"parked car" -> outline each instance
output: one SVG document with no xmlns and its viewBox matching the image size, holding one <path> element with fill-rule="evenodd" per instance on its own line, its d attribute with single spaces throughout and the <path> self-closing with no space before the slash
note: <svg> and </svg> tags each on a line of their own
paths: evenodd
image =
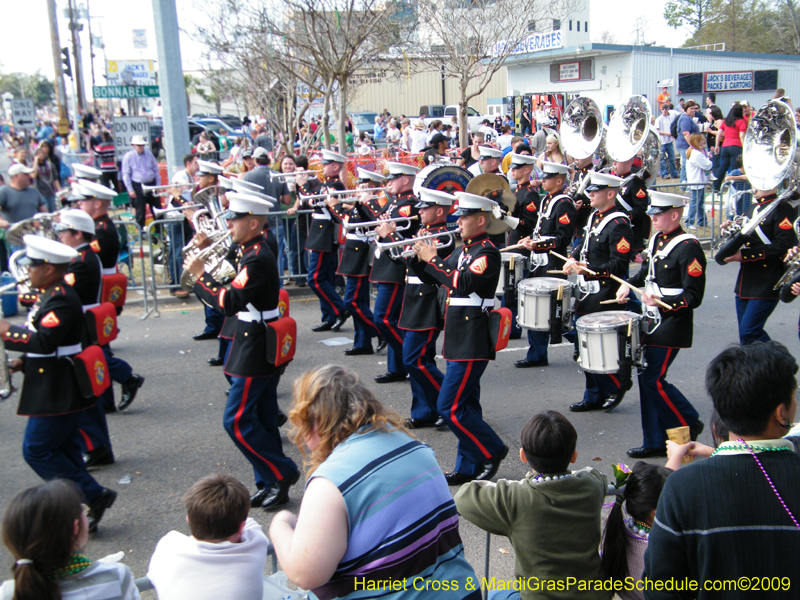
<svg viewBox="0 0 800 600">
<path fill-rule="evenodd" d="M 208 137 L 214 144 L 218 151 L 220 147 L 218 135 L 211 129 L 193 120 L 187 120 L 187 124 L 189 128 L 189 132 L 190 146 L 184 151 L 187 153 L 191 151 L 191 141 L 196 136 L 205 131 Z M 150 123 L 151 150 L 157 158 L 163 148 L 163 123 L 161 119 L 153 119 Z"/>
<path fill-rule="evenodd" d="M 373 141 L 375 119 L 379 114 L 375 112 L 357 112 L 355 113 L 348 113 L 353 127 L 353 134 L 354 140 L 358 140 L 360 132 L 364 131 L 368 138 Z M 329 128 L 331 133 L 338 138 L 338 112 L 331 115 Z"/>
<path fill-rule="evenodd" d="M 424 105 L 420 107 L 419 115 L 428 115 L 424 120 L 425 124 L 427 125 L 436 120 L 440 120 L 445 124 L 449 124 L 453 116 L 458 117 L 458 105 Z M 467 108 L 467 120 L 470 131 L 474 132 L 479 130 L 481 123 L 486 117 L 469 105 Z"/>
<path fill-rule="evenodd" d="M 219 118 L 205 117 L 196 119 L 196 122 L 201 124 L 208 129 L 210 129 L 219 135 L 221 130 L 226 130 L 228 138 L 236 138 L 243 137 L 244 134 L 241 128 L 233 128 L 231 124 Z"/>
</svg>

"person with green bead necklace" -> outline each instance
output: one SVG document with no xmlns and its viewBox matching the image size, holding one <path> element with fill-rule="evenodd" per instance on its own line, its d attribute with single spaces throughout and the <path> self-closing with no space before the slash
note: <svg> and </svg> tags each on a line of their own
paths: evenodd
<svg viewBox="0 0 800 600">
<path fill-rule="evenodd" d="M 722 597 L 712 584 L 736 581 L 735 589 L 727 588 L 723 596 L 728 599 L 797 597 L 790 576 L 796 572 L 796 559 L 800 549 L 800 460 L 794 440 L 782 437 L 792 428 L 797 408 L 796 393 L 798 364 L 786 347 L 774 341 L 745 345 L 732 345 L 712 360 L 706 372 L 705 386 L 720 418 L 729 431 L 728 440 L 720 444 L 708 459 L 685 465 L 668 478 L 659 500 L 645 555 L 643 578 L 653 581 L 695 582 L 697 589 L 674 588 L 670 591 L 650 589 L 643 594 L 646 600 L 683 597 L 701 600 Z"/>
<path fill-rule="evenodd" d="M 88 508 L 82 501 L 81 491 L 72 482 L 57 479 L 23 491 L 12 499 L 5 511 L 2 522 L 3 542 L 15 559 L 12 569 L 14 579 L 0 584 L 0 600 L 138 600 L 140 596 L 129 568 L 111 556 L 93 563 L 83 552 L 89 538 Z"/>
</svg>

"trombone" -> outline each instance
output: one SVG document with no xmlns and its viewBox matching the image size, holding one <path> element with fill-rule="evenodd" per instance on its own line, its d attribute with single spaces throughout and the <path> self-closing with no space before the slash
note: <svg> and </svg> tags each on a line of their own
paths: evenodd
<svg viewBox="0 0 800 600">
<path fill-rule="evenodd" d="M 345 224 L 345 228 L 349 232 L 354 230 L 356 235 L 364 237 L 377 237 L 377 233 L 375 229 L 382 224 L 387 222 L 396 223 L 396 231 L 404 231 L 410 229 L 412 220 L 418 220 L 416 215 L 411 217 L 399 217 L 387 219 L 364 222 L 351 223 L 349 222 Z M 400 224 L 405 222 L 405 226 Z"/>
<path fill-rule="evenodd" d="M 195 184 L 193 183 L 171 183 L 173 184 L 159 185 L 151 186 L 142 184 L 142 189 L 143 193 L 156 193 L 157 195 L 161 195 L 166 192 L 173 188 L 194 188 Z"/>
<path fill-rule="evenodd" d="M 162 209 L 156 208 L 151 208 L 154 218 L 158 220 L 165 217 L 166 213 L 178 211 L 193 210 L 201 209 L 206 208 L 201 204 L 189 204 L 176 207 L 170 206 Z"/>
<path fill-rule="evenodd" d="M 448 238 L 445 243 L 436 243 L 436 248 L 444 248 L 453 246 L 456 235 L 454 231 L 446 231 L 437 233 L 425 235 L 418 237 L 405 239 L 400 241 L 383 243 L 377 242 L 376 244 L 379 254 L 387 250 L 392 259 L 409 258 L 416 254 L 413 247 L 402 251 L 402 247 L 412 245 L 419 241 L 439 240 L 444 238 Z"/>
<path fill-rule="evenodd" d="M 272 181 L 277 180 L 285 183 L 288 179 L 293 178 L 297 176 L 302 176 L 311 177 L 316 176 L 317 172 L 313 170 L 302 170 L 288 173 L 270 172 L 270 180 Z"/>
</svg>

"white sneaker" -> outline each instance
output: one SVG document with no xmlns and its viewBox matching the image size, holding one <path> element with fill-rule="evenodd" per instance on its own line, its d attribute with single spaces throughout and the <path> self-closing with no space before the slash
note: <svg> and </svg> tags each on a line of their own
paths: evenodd
<svg viewBox="0 0 800 600">
<path fill-rule="evenodd" d="M 689 230 L 692 231 L 698 230 L 696 225 L 691 225 L 690 227 L 689 225 Z"/>
</svg>

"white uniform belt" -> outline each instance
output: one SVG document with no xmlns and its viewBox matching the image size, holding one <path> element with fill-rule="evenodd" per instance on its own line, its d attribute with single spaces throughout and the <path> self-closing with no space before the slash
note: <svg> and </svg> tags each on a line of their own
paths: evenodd
<svg viewBox="0 0 800 600">
<path fill-rule="evenodd" d="M 322 220 L 332 220 L 331 216 L 329 214 L 313 213 L 312 216 L 313 219 Z"/>
<path fill-rule="evenodd" d="M 238 320 L 246 322 L 254 322 L 270 320 L 279 317 L 279 309 L 275 309 L 266 311 L 258 311 L 254 309 L 250 309 L 243 311 L 237 312 Z"/>
<path fill-rule="evenodd" d="M 97 307 L 100 306 L 100 303 L 91 303 L 93 304 L 83 305 L 82 308 L 84 313 L 88 312 L 87 311 Z"/>
<path fill-rule="evenodd" d="M 110 268 L 102 268 L 102 274 L 105 275 L 113 275 L 117 273 L 117 269 L 115 265 L 114 267 Z"/>
<path fill-rule="evenodd" d="M 350 240 L 354 240 L 364 242 L 368 242 L 370 241 L 370 237 L 364 236 L 360 236 L 356 234 L 351 233 L 347 233 L 346 238 Z"/>
<path fill-rule="evenodd" d="M 82 348 L 80 343 L 67 346 L 59 346 L 56 352 L 45 354 L 27 353 L 26 356 L 32 358 L 59 357 L 73 355 L 80 353 Z"/>
<path fill-rule="evenodd" d="M 681 294 L 684 292 L 684 288 L 670 288 L 660 287 L 660 290 L 663 296 L 676 296 Z"/>
<path fill-rule="evenodd" d="M 489 307 L 494 307 L 494 298 L 483 298 L 473 292 L 468 298 L 459 298 L 449 297 L 449 304 L 452 306 L 472 306 L 484 308 Z"/>
<path fill-rule="evenodd" d="M 424 284 L 423 283 L 423 282 L 419 277 L 415 276 L 411 276 L 409 275 L 406 280 L 407 284 L 418 285 Z"/>
</svg>

